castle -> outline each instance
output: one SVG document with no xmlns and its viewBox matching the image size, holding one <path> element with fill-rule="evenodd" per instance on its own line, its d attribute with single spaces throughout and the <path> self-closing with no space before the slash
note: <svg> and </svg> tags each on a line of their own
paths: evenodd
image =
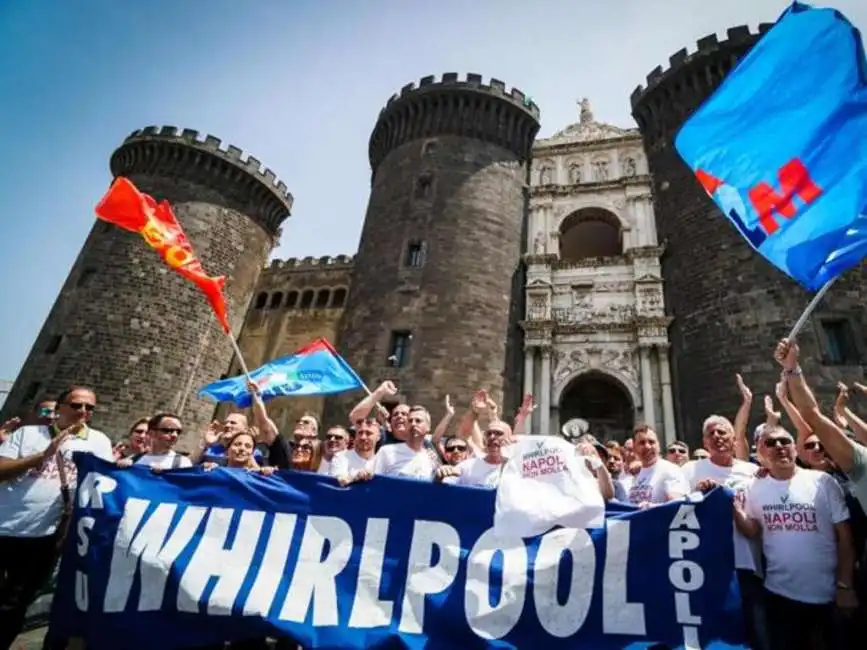
<svg viewBox="0 0 867 650">
<path fill-rule="evenodd" d="M 206 269 L 228 277 L 227 296 L 240 348 L 251 367 L 290 352 L 318 336 L 328 337 L 371 387 L 389 378 L 400 387 L 400 399 L 427 405 L 438 418 L 446 395 L 462 401 L 483 386 L 512 414 L 525 391 L 536 395 L 533 431 L 552 432 L 573 417 L 585 418 L 598 435 L 622 439 L 637 422 L 651 423 L 666 441 L 681 438 L 697 444 L 703 419 L 713 412 L 732 417 L 739 404 L 734 375 L 739 372 L 758 393 L 771 392 L 779 376 L 770 355 L 810 298 L 748 247 L 706 196 L 671 144 L 678 128 L 770 26 L 761 25 L 757 34 L 737 26 L 721 41 L 713 34 L 671 56 L 668 68 L 656 67 L 630 97 L 637 130 L 597 123 L 587 100 L 580 102 L 577 122 L 539 141 L 540 107 L 498 80 L 450 73 L 405 86 L 381 111 L 370 140 L 371 192 L 357 255 L 265 262 L 293 205 L 290 193 L 255 159 L 194 132 L 149 127 L 130 136 L 111 158 L 111 173 L 130 177 L 143 191 L 171 202 Z M 202 384 L 240 370 L 230 347 L 194 287 L 178 278 L 134 235 L 96 223 L 3 408 L 3 418 L 74 382 L 94 385 L 100 396 L 100 428 L 119 436 L 140 413 L 164 408 L 181 412 L 189 431 L 203 427 L 214 415 L 214 406 L 195 397 Z M 862 378 L 866 286 L 863 266 L 848 273 L 825 298 L 800 337 L 806 369 L 821 398 L 831 399 L 838 379 Z M 360 393 L 327 398 L 281 398 L 270 403 L 270 413 L 285 431 L 305 409 L 321 413 L 327 423 L 341 423 Z M 754 414 L 761 419 L 761 399 L 754 400 Z"/>
</svg>

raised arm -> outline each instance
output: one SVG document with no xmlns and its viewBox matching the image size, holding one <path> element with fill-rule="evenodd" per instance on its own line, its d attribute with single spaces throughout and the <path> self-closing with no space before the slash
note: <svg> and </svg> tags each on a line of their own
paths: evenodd
<svg viewBox="0 0 867 650">
<path fill-rule="evenodd" d="M 747 436 L 747 429 L 749 421 L 750 410 L 752 405 L 753 395 L 750 389 L 746 385 L 741 375 L 737 373 L 736 378 L 738 389 L 741 395 L 741 404 L 736 414 L 733 425 L 735 435 L 734 440 L 734 454 L 737 459 L 744 460 L 748 460 L 750 451 L 750 445 Z"/>
<path fill-rule="evenodd" d="M 843 472 L 850 472 L 854 465 L 854 443 L 849 440 L 842 428 L 822 413 L 813 393 L 805 379 L 799 364 L 799 349 L 796 342 L 783 339 L 777 346 L 774 356 L 783 369 L 783 378 L 787 385 L 789 394 L 793 403 L 803 417 L 806 423 L 818 437 L 827 453 Z"/>
<path fill-rule="evenodd" d="M 360 420 L 366 419 L 374 409 L 380 410 L 385 408 L 379 403 L 384 399 L 397 394 L 397 388 L 393 382 L 389 381 L 385 381 L 359 402 L 349 413 L 348 418 L 350 423 L 354 423 Z"/>
<path fill-rule="evenodd" d="M 248 382 L 248 389 L 251 393 L 252 397 L 252 414 L 253 422 L 259 433 L 258 440 L 270 446 L 279 435 L 279 431 L 276 425 L 268 414 L 260 393 L 259 388 L 254 382 Z"/>
<path fill-rule="evenodd" d="M 527 392 L 524 396 L 520 407 L 515 417 L 513 429 L 513 436 L 517 437 L 525 434 L 526 424 L 536 407 L 533 395 Z"/>
<path fill-rule="evenodd" d="M 432 444 L 441 458 L 445 458 L 445 450 L 442 443 L 442 439 L 446 432 L 455 414 L 455 410 L 450 401 L 450 396 L 446 395 L 445 400 L 445 413 L 443 417 L 436 426 L 432 436 Z"/>
<path fill-rule="evenodd" d="M 867 423 L 848 407 L 848 388 L 841 382 L 838 386 L 838 397 L 835 406 L 835 415 L 837 408 L 837 404 L 840 404 L 841 410 L 842 422 L 837 418 L 837 422 L 841 427 L 849 429 L 861 444 L 867 445 Z M 854 383 L 855 388 L 867 396 L 867 387 L 859 383 Z"/>
</svg>

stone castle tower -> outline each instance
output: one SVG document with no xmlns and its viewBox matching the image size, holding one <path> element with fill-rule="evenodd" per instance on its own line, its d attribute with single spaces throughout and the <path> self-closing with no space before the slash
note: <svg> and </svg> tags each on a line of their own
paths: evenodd
<svg viewBox="0 0 867 650">
<path fill-rule="evenodd" d="M 479 387 L 486 387 L 509 410 L 515 408 L 520 389 L 522 357 L 519 321 L 522 311 L 520 270 L 528 195 L 528 165 L 534 138 L 539 128 L 539 108 L 516 89 L 509 91 L 501 80 L 484 84 L 480 75 L 468 74 L 465 81 L 449 72 L 439 82 L 432 76 L 422 78 L 417 87 L 410 83 L 382 109 L 370 139 L 369 156 L 372 172 L 372 188 L 338 341 L 339 351 L 372 387 L 387 378 L 395 381 L 405 399 L 431 407 L 436 417 L 446 394 L 462 400 Z M 360 397 L 354 393 L 327 400 L 325 420 L 343 423 L 350 407 Z"/>
<path fill-rule="evenodd" d="M 771 25 L 761 25 L 756 35 L 745 26 L 729 29 L 725 42 L 712 35 L 699 40 L 694 54 L 683 49 L 671 56 L 668 70 L 658 67 L 648 75 L 646 88 L 636 88 L 631 97 L 633 114 L 642 133 L 650 171 L 654 181 L 653 195 L 659 240 L 666 246 L 662 261 L 666 306 L 673 319 L 670 333 L 679 436 L 697 443 L 704 418 L 716 412 L 733 418 L 738 402 L 734 374 L 741 373 L 755 392 L 753 423 L 761 421 L 762 395 L 773 393 L 780 371 L 771 358 L 775 341 L 786 335 L 810 300 L 811 296 L 754 252 L 708 198 L 674 148 L 673 139 L 681 126 Z M 867 295 L 864 266 L 852 270 L 834 286 L 799 337 L 805 370 L 821 397 L 831 400 L 837 380 L 862 376 L 861 362 L 867 349 L 864 306 Z"/>
<path fill-rule="evenodd" d="M 110 435 L 124 436 L 135 419 L 164 409 L 181 413 L 188 432 L 197 432 L 213 417 L 214 405 L 196 397 L 197 389 L 226 372 L 234 353 L 197 287 L 173 272 L 139 236 L 102 222 L 96 222 L 79 254 L 3 408 L 2 418 L 32 406 L 38 399 L 51 398 L 73 383 L 94 387 L 99 401 L 93 424 Z M 110 158 L 112 176 L 127 176 L 143 192 L 169 201 L 208 274 L 227 276 L 226 293 L 232 327 L 239 332 L 262 269 L 279 235 L 280 225 L 289 215 L 293 200 L 284 183 L 253 157 L 247 157 L 234 145 L 222 150 L 220 140 L 209 135 L 202 140 L 196 131 L 149 127 L 131 134 Z"/>
</svg>

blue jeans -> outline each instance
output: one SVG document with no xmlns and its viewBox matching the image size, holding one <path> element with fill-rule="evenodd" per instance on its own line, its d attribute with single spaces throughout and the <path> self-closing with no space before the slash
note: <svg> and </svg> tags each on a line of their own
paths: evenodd
<svg viewBox="0 0 867 650">
<path fill-rule="evenodd" d="M 771 650 L 771 644 L 768 629 L 767 613 L 765 607 L 765 592 L 762 579 L 751 570 L 737 569 L 736 572 L 741 596 L 743 613 L 749 647 L 755 650 Z"/>
</svg>

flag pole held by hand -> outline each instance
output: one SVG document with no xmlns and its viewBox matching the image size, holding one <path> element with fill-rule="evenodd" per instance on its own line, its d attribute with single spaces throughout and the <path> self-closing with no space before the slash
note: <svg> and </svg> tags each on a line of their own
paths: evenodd
<svg viewBox="0 0 867 650">
<path fill-rule="evenodd" d="M 839 276 L 835 276 L 823 285 L 808 304 L 790 332 L 787 338 L 791 340 L 795 339 L 824 296 L 834 283 Z"/>
</svg>

